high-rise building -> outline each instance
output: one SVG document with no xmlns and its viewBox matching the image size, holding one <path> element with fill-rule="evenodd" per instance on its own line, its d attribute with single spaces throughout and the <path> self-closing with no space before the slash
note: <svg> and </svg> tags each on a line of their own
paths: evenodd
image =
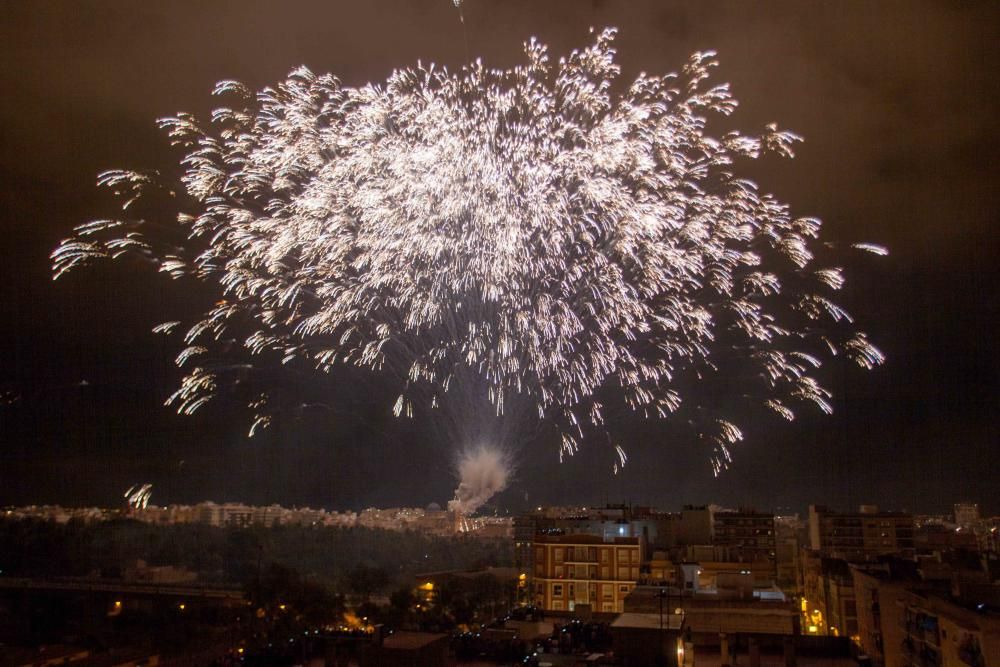
<svg viewBox="0 0 1000 667">
<path fill-rule="evenodd" d="M 832 511 L 821 505 L 810 505 L 809 510 L 809 525 L 810 547 L 825 556 L 839 558 L 852 562 L 871 560 L 881 555 L 897 554 L 910 557 L 914 556 L 914 523 L 912 515 L 899 512 L 880 512 L 876 506 L 866 505 L 860 507 L 857 513 L 841 513 Z"/>
</svg>

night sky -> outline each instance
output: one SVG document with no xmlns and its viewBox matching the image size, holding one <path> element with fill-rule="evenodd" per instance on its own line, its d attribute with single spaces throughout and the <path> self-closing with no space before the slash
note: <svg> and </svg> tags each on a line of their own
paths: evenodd
<svg viewBox="0 0 1000 667">
<path fill-rule="evenodd" d="M 801 214 L 823 218 L 823 239 L 843 245 L 864 240 L 889 246 L 888 258 L 844 256 L 848 285 L 840 299 L 889 359 L 872 373 L 846 366 L 831 369 L 836 414 L 827 418 L 805 409 L 792 425 L 771 417 L 750 421 L 731 470 L 714 479 L 704 446 L 666 426 L 631 427 L 625 473 L 612 477 L 605 452 L 591 446 L 560 466 L 555 443 L 535 443 L 518 451 L 519 473 L 499 505 L 620 502 L 649 503 L 668 509 L 705 501 L 802 512 L 809 502 L 945 512 L 955 500 L 979 501 L 985 512 L 1000 513 L 997 365 L 998 212 L 1000 208 L 998 3 L 890 2 L 563 2 L 464 1 L 469 53 L 501 68 L 521 62 L 521 41 L 536 35 L 556 57 L 589 43 L 588 27 L 617 26 L 622 79 L 677 70 L 694 50 L 715 49 L 721 62 L 716 81 L 729 81 L 741 105 L 733 122 L 749 133 L 772 121 L 805 137 L 793 161 L 770 159 L 754 166 L 753 178 Z M 96 174 L 108 168 L 169 168 L 179 158 L 153 121 L 182 110 L 204 115 L 212 108 L 215 81 L 236 78 L 257 89 L 277 82 L 300 63 L 358 86 L 422 59 L 458 68 L 466 58 L 462 29 L 451 0 L 344 2 L 6 2 L 0 25 L 0 222 L 0 503 L 114 504 L 130 484 L 152 482 L 154 504 L 228 500 L 349 508 L 446 502 L 454 489 L 449 453 L 420 425 L 392 419 L 390 400 L 350 377 L 322 400 L 332 406 L 248 440 L 246 415 L 222 403 L 188 419 L 161 405 L 181 376 L 172 363 L 178 345 L 149 331 L 172 313 L 196 315 L 207 297 L 133 264 L 101 265 L 52 282 L 48 254 L 75 225 L 116 212 L 110 194 L 94 187 Z"/>
</svg>

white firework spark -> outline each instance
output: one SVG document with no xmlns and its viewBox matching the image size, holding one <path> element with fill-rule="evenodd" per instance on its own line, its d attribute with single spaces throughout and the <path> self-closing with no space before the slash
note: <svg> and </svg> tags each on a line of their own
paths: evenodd
<svg viewBox="0 0 1000 667">
<path fill-rule="evenodd" d="M 122 496 L 126 499 L 128 505 L 133 509 L 145 509 L 148 505 L 149 500 L 152 492 L 152 484 L 147 483 L 142 485 L 132 485 Z"/>
<path fill-rule="evenodd" d="M 507 70 L 489 69 L 478 61 L 455 73 L 432 65 L 397 70 L 383 83 L 353 88 L 300 67 L 284 82 L 255 95 L 236 81 L 221 82 L 215 92 L 236 99 L 236 106 L 216 110 L 206 125 L 186 113 L 160 121 L 173 141 L 185 148 L 182 198 L 152 174 L 110 171 L 99 182 L 116 190 L 130 211 L 146 196 L 184 208 L 171 227 L 181 233 L 167 241 L 140 215 L 85 224 L 53 252 L 55 276 L 92 259 L 138 255 L 174 277 L 191 276 L 218 287 L 218 304 L 189 328 L 178 361 L 189 373 L 169 402 L 188 414 L 217 393 L 230 366 L 212 360 L 220 348 L 242 348 L 244 370 L 258 354 L 273 353 L 285 363 L 304 359 L 322 372 L 347 363 L 399 379 L 397 416 L 444 403 L 448 396 L 481 386 L 499 416 L 514 395 L 562 430 L 562 455 L 576 452 L 587 428 L 602 428 L 606 402 L 614 400 L 647 417 L 664 418 L 693 400 L 702 379 L 712 376 L 754 387 L 747 393 L 788 420 L 795 416 L 787 403 L 798 399 L 830 411 L 829 395 L 813 374 L 821 359 L 842 350 L 868 369 L 883 357 L 851 324 L 851 317 L 828 297 L 844 284 L 840 269 L 815 266 L 819 220 L 791 217 L 788 207 L 737 174 L 740 163 L 769 153 L 789 157 L 798 137 L 771 124 L 758 136 L 708 133 L 709 114 L 729 115 L 737 105 L 726 84 L 708 86 L 714 53 L 694 53 L 679 75 L 640 75 L 622 94 L 615 94 L 614 29 L 605 29 L 588 48 L 551 64 L 546 47 L 533 39 L 525 44 L 526 64 Z M 715 471 L 725 467 L 743 431 L 726 419 L 705 418 Z M 267 396 L 254 397 L 255 428 L 268 423 Z M 857 244 L 860 249 L 884 253 L 877 245 Z M 616 468 L 626 460 L 616 444 Z"/>
</svg>

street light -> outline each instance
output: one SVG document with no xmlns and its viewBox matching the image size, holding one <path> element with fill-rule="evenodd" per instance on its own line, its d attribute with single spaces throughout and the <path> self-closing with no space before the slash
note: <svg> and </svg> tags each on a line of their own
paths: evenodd
<svg viewBox="0 0 1000 667">
<path fill-rule="evenodd" d="M 659 626 L 660 630 L 659 639 L 659 661 L 661 665 L 665 665 L 666 661 L 664 653 L 664 642 L 663 609 L 663 602 L 665 598 L 668 598 L 668 592 L 666 588 L 661 587 L 655 596 L 658 598 L 659 608 Z"/>
</svg>

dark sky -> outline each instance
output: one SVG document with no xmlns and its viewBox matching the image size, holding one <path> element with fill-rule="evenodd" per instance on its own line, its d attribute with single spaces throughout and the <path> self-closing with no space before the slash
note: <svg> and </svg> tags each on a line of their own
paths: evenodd
<svg viewBox="0 0 1000 667">
<path fill-rule="evenodd" d="M 992 2 L 639 2 L 465 1 L 469 52 L 498 67 L 518 63 L 522 40 L 535 34 L 558 56 L 588 43 L 588 26 L 616 25 L 623 78 L 677 70 L 693 50 L 717 49 L 721 63 L 717 80 L 730 82 L 741 104 L 735 123 L 748 132 L 773 121 L 806 137 L 795 161 L 765 161 L 753 173 L 762 186 L 792 204 L 793 213 L 823 218 L 825 239 L 844 244 L 866 240 L 889 246 L 890 257 L 850 262 L 844 303 L 888 356 L 887 365 L 871 373 L 834 368 L 835 416 L 752 423 L 729 471 L 715 479 L 702 446 L 663 427 L 634 432 L 625 474 L 614 477 L 592 448 L 560 466 L 554 445 L 518 451 L 520 470 L 502 505 L 631 500 L 674 509 L 683 503 L 717 502 L 802 511 L 810 501 L 845 507 L 865 502 L 918 511 L 945 511 L 954 500 L 978 500 L 987 512 L 1000 512 L 997 410 L 997 304 L 1000 136 L 997 132 L 1000 4 Z M 177 347 L 148 331 L 169 312 L 196 313 L 201 297 L 133 266 L 102 266 L 51 282 L 48 253 L 78 223 L 113 214 L 112 201 L 93 184 L 104 168 L 164 168 L 177 159 L 153 121 L 181 110 L 205 114 L 213 105 L 208 93 L 218 79 L 238 79 L 259 90 L 303 64 L 357 86 L 421 59 L 458 67 L 466 56 L 461 28 L 451 0 L 336 2 L 31 2 L 6 2 L 0 26 L 0 226 L 0 388 L 9 403 L 0 407 L 0 503 L 113 503 L 132 482 L 153 482 L 155 503 L 194 502 L 206 499 L 346 507 L 443 502 L 451 496 L 450 454 L 415 427 L 388 418 L 389 406 L 362 392 L 350 392 L 330 415 L 308 416 L 248 441 L 245 417 L 219 407 L 193 418 L 179 418 L 161 404 L 179 379 L 171 363 Z"/>
</svg>

